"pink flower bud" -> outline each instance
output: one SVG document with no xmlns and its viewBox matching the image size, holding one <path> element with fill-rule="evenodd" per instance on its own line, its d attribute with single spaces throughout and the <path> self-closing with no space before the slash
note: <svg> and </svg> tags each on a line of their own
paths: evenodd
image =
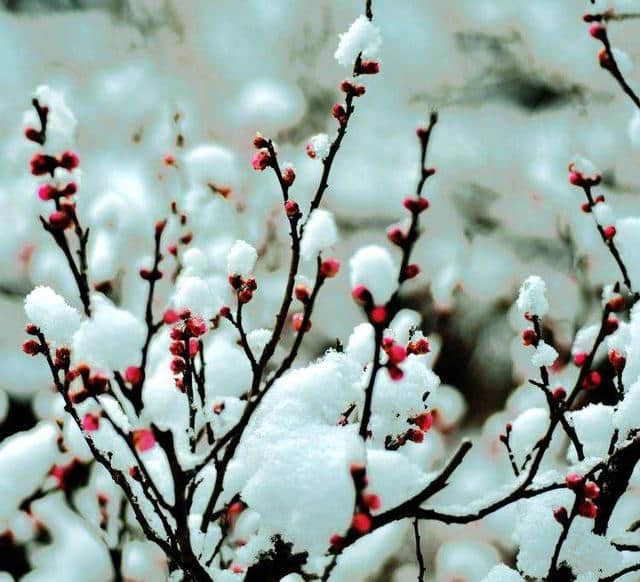
<svg viewBox="0 0 640 582">
<path fill-rule="evenodd" d="M 391 226 L 387 231 L 387 236 L 390 242 L 402 248 L 407 242 L 407 238 L 402 228 L 395 226 Z"/>
<path fill-rule="evenodd" d="M 601 374 L 597 371 L 592 371 L 582 380 L 582 388 L 586 390 L 591 390 L 595 389 L 599 387 L 601 383 Z"/>
<path fill-rule="evenodd" d="M 405 279 L 410 280 L 416 277 L 420 272 L 420 268 L 417 264 L 413 263 L 409 264 L 408 264 L 405 270 Z"/>
<path fill-rule="evenodd" d="M 607 306 L 610 311 L 616 312 L 620 311 L 624 308 L 625 304 L 625 300 L 623 296 L 619 294 L 612 296 L 607 303 Z"/>
<path fill-rule="evenodd" d="M 132 432 L 133 442 L 136 449 L 140 452 L 144 452 L 154 447 L 156 442 L 155 435 L 151 429 L 137 429 Z"/>
<path fill-rule="evenodd" d="M 530 329 L 526 329 L 522 332 L 522 336 L 523 344 L 526 346 L 534 345 L 537 341 L 538 338 L 536 332 L 532 329 L 528 328 Z"/>
<path fill-rule="evenodd" d="M 252 141 L 253 142 L 253 146 L 257 149 L 261 149 L 266 148 L 269 144 L 269 142 L 261 133 L 257 132 L 256 133 Z"/>
<path fill-rule="evenodd" d="M 552 392 L 552 396 L 554 400 L 559 401 L 564 400 L 566 397 L 566 390 L 561 386 L 557 386 Z"/>
<path fill-rule="evenodd" d="M 582 367 L 584 364 L 587 358 L 587 354 L 584 352 L 580 352 L 576 354 L 575 354 L 573 358 L 573 360 L 574 364 L 578 367 Z"/>
<path fill-rule="evenodd" d="M 68 150 L 70 151 L 66 151 L 61 155 L 59 164 L 64 168 L 70 171 L 78 167 L 80 162 L 79 163 L 79 158 L 75 152 Z"/>
<path fill-rule="evenodd" d="M 597 484 L 593 482 L 589 482 L 584 485 L 583 492 L 584 496 L 589 499 L 597 499 L 600 493 L 600 489 Z"/>
<path fill-rule="evenodd" d="M 67 212 L 61 210 L 52 212 L 49 216 L 49 225 L 53 228 L 59 230 L 64 230 L 71 226 L 71 218 Z"/>
<path fill-rule="evenodd" d="M 177 322 L 179 319 L 179 317 L 176 311 L 170 308 L 164 312 L 163 318 L 163 322 L 166 324 L 170 325 Z"/>
<path fill-rule="evenodd" d="M 125 377 L 126 381 L 134 385 L 136 385 L 141 381 L 142 377 L 142 371 L 139 367 L 135 366 L 128 366 L 125 371 Z"/>
<path fill-rule="evenodd" d="M 594 519 L 597 515 L 597 510 L 598 512 L 597 506 L 590 500 L 586 499 L 580 503 L 578 507 L 578 513 L 582 516 L 590 519 Z"/>
<path fill-rule="evenodd" d="M 58 191 L 54 187 L 47 183 L 46 183 L 39 186 L 37 194 L 39 199 L 43 201 L 47 201 L 53 199 Z"/>
<path fill-rule="evenodd" d="M 340 263 L 336 258 L 330 257 L 322 262 L 320 266 L 320 272 L 323 277 L 327 278 L 331 278 L 335 277 L 338 273 L 340 268 Z"/>
<path fill-rule="evenodd" d="M 612 225 L 609 225 L 603 229 L 603 233 L 606 240 L 611 240 L 616 234 L 616 227 Z"/>
<path fill-rule="evenodd" d="M 402 362 L 406 359 L 407 355 L 405 348 L 399 344 L 394 344 L 386 352 L 390 362 L 393 364 L 398 364 Z"/>
<path fill-rule="evenodd" d="M 624 368 L 626 364 L 626 357 L 619 352 L 614 349 L 610 349 L 608 353 L 608 358 L 610 363 L 617 373 L 621 373 Z"/>
<path fill-rule="evenodd" d="M 385 306 L 375 306 L 370 313 L 370 318 L 372 323 L 380 325 L 386 323 L 388 315 L 387 310 Z"/>
<path fill-rule="evenodd" d="M 296 332 L 301 330 L 303 326 L 304 318 L 304 313 L 295 313 L 292 318 L 292 324 L 293 328 Z M 308 331 L 312 325 L 311 321 L 307 321 L 303 331 Z"/>
<path fill-rule="evenodd" d="M 268 150 L 264 149 L 260 149 L 254 153 L 251 163 L 254 170 L 258 171 L 262 171 L 270 165 L 271 161 L 271 156 Z"/>
<path fill-rule="evenodd" d="M 404 207 L 412 213 L 417 214 L 421 213 L 429 207 L 429 202 L 426 198 L 420 197 L 406 197 L 403 202 Z"/>
<path fill-rule="evenodd" d="M 82 429 L 88 432 L 97 431 L 99 428 L 100 415 L 98 414 L 86 413 L 82 420 Z"/>
<path fill-rule="evenodd" d="M 389 375 L 390 378 L 394 381 L 398 381 L 402 379 L 404 375 L 404 373 L 401 368 L 397 366 L 392 364 L 388 364 L 387 367 L 387 371 Z"/>
<path fill-rule="evenodd" d="M 566 475 L 565 482 L 568 488 L 572 490 L 576 491 L 582 488 L 584 483 L 584 478 L 581 474 L 573 472 Z"/>
<path fill-rule="evenodd" d="M 309 289 L 306 285 L 302 284 L 297 284 L 294 289 L 294 293 L 296 298 L 303 303 L 307 303 L 309 299 L 310 295 Z"/>
<path fill-rule="evenodd" d="M 559 507 L 555 509 L 554 508 L 553 515 L 555 520 L 562 525 L 566 524 L 568 519 L 568 513 L 566 508 L 564 507 Z"/>
<path fill-rule="evenodd" d="M 22 351 L 26 354 L 33 356 L 38 355 L 41 351 L 41 347 L 39 342 L 32 339 L 30 339 L 25 341 L 22 345 Z"/>
<path fill-rule="evenodd" d="M 361 61 L 358 65 L 356 70 L 357 74 L 378 74 L 380 71 L 380 65 L 378 61 L 372 60 L 364 60 L 366 61 Z"/>
<path fill-rule="evenodd" d="M 603 41 L 606 37 L 606 28 L 602 24 L 598 23 L 593 23 L 589 28 L 589 34 L 593 37 L 597 39 Z"/>
<path fill-rule="evenodd" d="M 351 527 L 357 532 L 362 535 L 368 533 L 371 529 L 372 525 L 372 521 L 371 517 L 367 514 L 362 512 L 357 512 L 353 517 Z"/>
<path fill-rule="evenodd" d="M 370 303 L 372 299 L 369 291 L 362 285 L 356 285 L 352 290 L 352 297 L 358 304 L 363 305 Z"/>
<path fill-rule="evenodd" d="M 287 217 L 292 218 L 299 216 L 300 212 L 297 202 L 292 200 L 288 200 L 284 205 L 285 211 Z"/>
<path fill-rule="evenodd" d="M 433 418 L 432 414 L 428 412 L 424 412 L 414 418 L 415 423 L 423 432 L 427 432 L 431 428 L 433 424 Z"/>
<path fill-rule="evenodd" d="M 281 173 L 283 182 L 288 186 L 290 186 L 294 183 L 296 176 L 295 168 L 289 165 L 283 168 Z"/>
<path fill-rule="evenodd" d="M 368 493 L 363 495 L 363 501 L 369 510 L 375 510 L 380 509 L 381 505 L 381 500 L 378 494 Z"/>
</svg>

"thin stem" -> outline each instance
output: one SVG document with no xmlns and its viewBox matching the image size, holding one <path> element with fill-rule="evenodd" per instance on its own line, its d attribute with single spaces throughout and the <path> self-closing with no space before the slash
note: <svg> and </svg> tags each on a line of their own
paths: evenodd
<svg viewBox="0 0 640 582">
<path fill-rule="evenodd" d="M 416 552 L 416 556 L 419 568 L 419 572 L 417 578 L 418 582 L 424 582 L 426 570 L 424 559 L 421 546 L 421 542 L 419 528 L 419 520 L 416 518 L 414 518 L 413 523 L 414 535 Z"/>
</svg>

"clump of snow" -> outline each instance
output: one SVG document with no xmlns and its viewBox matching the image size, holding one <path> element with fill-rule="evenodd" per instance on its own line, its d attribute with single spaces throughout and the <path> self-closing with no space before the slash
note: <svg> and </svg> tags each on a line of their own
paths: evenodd
<svg viewBox="0 0 640 582">
<path fill-rule="evenodd" d="M 543 340 L 541 340 L 538 345 L 531 359 L 533 365 L 537 367 L 551 366 L 557 359 L 559 354 L 555 349 Z"/>
<path fill-rule="evenodd" d="M 48 341 L 61 345 L 70 343 L 71 338 L 80 325 L 81 317 L 77 310 L 69 305 L 62 296 L 58 295 L 54 290 L 46 286 L 38 286 L 27 295 L 24 306 L 26 314 L 30 321 L 40 328 Z"/>
<path fill-rule="evenodd" d="M 229 275 L 234 274 L 238 274 L 244 276 L 248 276 L 253 272 L 257 259 L 257 253 L 255 248 L 243 240 L 236 240 L 229 250 L 227 257 L 227 271 Z"/>
<path fill-rule="evenodd" d="M 309 140 L 306 147 L 308 156 L 314 159 L 324 160 L 329 155 L 331 144 L 329 136 L 325 133 L 321 133 L 312 136 Z"/>
<path fill-rule="evenodd" d="M 613 407 L 602 404 L 591 404 L 581 409 L 573 412 L 568 415 L 569 420 L 574 427 L 579 438 L 583 446 L 585 457 L 603 457 L 607 453 L 613 432 Z"/>
<path fill-rule="evenodd" d="M 116 307 L 102 295 L 93 295 L 92 300 L 92 316 L 84 321 L 73 336 L 73 355 L 76 362 L 82 361 L 104 371 L 118 370 L 122 371 L 128 366 L 136 364 L 140 357 L 140 353 L 146 334 L 146 330 L 144 324 L 128 311 Z"/>
<path fill-rule="evenodd" d="M 322 251 L 327 249 L 335 244 L 338 239 L 338 233 L 334 218 L 332 213 L 323 209 L 315 209 L 311 214 L 305 227 L 301 243 L 301 252 L 302 256 L 305 260 L 309 260 L 313 258 Z"/>
<path fill-rule="evenodd" d="M 517 301 L 517 307 L 521 313 L 528 313 L 531 315 L 543 316 L 548 312 L 549 306 L 546 296 L 546 285 L 544 281 L 541 277 L 534 275 L 530 275 L 523 283 L 520 289 Z"/>
<path fill-rule="evenodd" d="M 177 309 L 189 309 L 193 314 L 198 315 L 206 319 L 213 317 L 219 310 L 222 305 L 222 300 L 214 293 L 206 280 L 196 276 L 181 276 L 177 282 L 176 288 L 172 300 L 173 306 Z"/>
<path fill-rule="evenodd" d="M 549 414 L 547 410 L 543 408 L 530 408 L 519 415 L 512 424 L 512 431 L 510 439 L 512 451 L 518 465 L 522 465 L 527 455 L 532 451 L 534 446 L 545 433 L 549 425 Z"/>
<path fill-rule="evenodd" d="M 397 289 L 397 269 L 390 254 L 385 248 L 375 245 L 369 245 L 359 249 L 350 260 L 350 281 L 352 289 L 361 284 L 372 294 L 375 304 L 385 304 Z"/>
<path fill-rule="evenodd" d="M 347 32 L 340 34 L 340 38 L 338 46 L 334 56 L 339 63 L 345 67 L 349 67 L 353 66 L 359 54 L 362 54 L 362 58 L 369 59 L 376 57 L 382 43 L 381 35 L 377 26 L 367 19 L 364 15 L 360 15 L 350 26 Z"/>
</svg>

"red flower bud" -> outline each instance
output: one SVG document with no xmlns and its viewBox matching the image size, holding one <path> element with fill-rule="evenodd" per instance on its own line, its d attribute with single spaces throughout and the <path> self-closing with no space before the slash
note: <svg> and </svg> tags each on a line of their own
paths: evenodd
<svg viewBox="0 0 640 582">
<path fill-rule="evenodd" d="M 142 371 L 139 367 L 135 366 L 128 366 L 125 371 L 125 380 L 133 385 L 137 385 L 141 381 L 142 377 Z"/>
<path fill-rule="evenodd" d="M 283 182 L 288 186 L 290 186 L 294 183 L 296 176 L 295 169 L 291 166 L 287 166 L 283 168 L 281 173 Z"/>
<path fill-rule="evenodd" d="M 356 285 L 352 290 L 352 298 L 360 305 L 364 305 L 371 302 L 372 300 L 370 292 L 362 285 Z"/>
<path fill-rule="evenodd" d="M 168 325 L 175 323 L 179 320 L 179 317 L 177 313 L 174 309 L 173 309 L 168 308 L 164 313 L 163 318 L 163 322 Z"/>
<path fill-rule="evenodd" d="M 600 493 L 600 489 L 597 484 L 593 482 L 589 482 L 584 485 L 583 492 L 584 496 L 589 499 L 597 499 Z"/>
<path fill-rule="evenodd" d="M 260 149 L 265 148 L 269 145 L 269 141 L 261 134 L 257 131 L 253 139 L 253 145 L 256 149 Z"/>
<path fill-rule="evenodd" d="M 407 237 L 402 228 L 396 226 L 392 226 L 387 231 L 387 236 L 390 242 L 400 247 L 403 247 L 407 241 Z"/>
<path fill-rule="evenodd" d="M 376 306 L 371 310 L 370 315 L 371 322 L 375 324 L 381 325 L 386 323 L 388 315 L 387 310 L 385 306 L 381 305 L 382 306 Z"/>
<path fill-rule="evenodd" d="M 332 278 L 336 276 L 339 271 L 340 267 L 340 263 L 336 258 L 331 257 L 321 262 L 320 268 L 320 273 L 323 277 L 328 278 Z"/>
<path fill-rule="evenodd" d="M 620 311 L 624 308 L 625 304 L 625 298 L 621 295 L 617 294 L 610 298 L 607 304 L 608 309 L 614 312 Z"/>
<path fill-rule="evenodd" d="M 582 388 L 586 390 L 591 390 L 597 388 L 601 383 L 601 374 L 597 371 L 592 371 L 582 380 Z"/>
<path fill-rule="evenodd" d="M 357 532 L 362 535 L 366 534 L 371 530 L 372 524 L 372 518 L 368 514 L 361 512 L 357 512 L 353 517 L 351 527 Z"/>
<path fill-rule="evenodd" d="M 395 344 L 389 348 L 386 353 L 387 353 L 390 362 L 394 364 L 398 364 L 402 362 L 406 359 L 407 355 L 405 348 L 399 344 Z"/>
<path fill-rule="evenodd" d="M 297 284 L 294 289 L 294 293 L 296 298 L 303 303 L 307 303 L 309 299 L 310 295 L 309 289 L 306 285 L 302 284 Z"/>
<path fill-rule="evenodd" d="M 363 495 L 363 503 L 367 506 L 369 510 L 378 510 L 381 506 L 381 501 L 379 495 L 370 493 Z"/>
<path fill-rule="evenodd" d="M 423 432 L 427 432 L 433 424 L 433 418 L 432 414 L 428 412 L 424 412 L 414 418 L 415 423 Z"/>
<path fill-rule="evenodd" d="M 554 508 L 553 515 L 556 521 L 562 525 L 566 525 L 568 518 L 568 513 L 566 508 L 564 507 L 559 507 L 555 509 Z"/>
<path fill-rule="evenodd" d="M 387 367 L 387 371 L 390 377 L 393 381 L 398 381 L 402 379 L 404 375 L 404 373 L 401 368 L 397 366 L 392 364 L 388 364 Z"/>
<path fill-rule="evenodd" d="M 610 363 L 617 373 L 621 373 L 624 368 L 626 364 L 626 357 L 616 350 L 611 348 L 608 353 L 608 358 Z"/>
<path fill-rule="evenodd" d="M 589 28 L 589 34 L 593 37 L 597 39 L 602 41 L 602 40 L 606 39 L 607 34 L 606 33 L 606 28 L 602 24 L 598 23 L 593 23 Z"/>
<path fill-rule="evenodd" d="M 611 225 L 609 225 L 603 229 L 603 233 L 606 240 L 611 240 L 616 234 L 616 230 L 615 226 Z"/>
<path fill-rule="evenodd" d="M 271 156 L 268 150 L 264 149 L 258 149 L 253 156 L 251 162 L 253 169 L 257 171 L 262 171 L 270 165 L 271 161 Z"/>
<path fill-rule="evenodd" d="M 573 360 L 574 364 L 578 367 L 582 367 L 584 364 L 587 358 L 587 354 L 584 352 L 580 352 L 576 354 L 575 354 L 573 358 Z"/>
<path fill-rule="evenodd" d="M 304 317 L 303 313 L 295 313 L 292 318 L 292 324 L 293 328 L 296 332 L 301 330 L 303 326 L 304 321 Z M 307 321 L 303 331 L 308 331 L 312 325 L 311 321 Z"/>
<path fill-rule="evenodd" d="M 380 71 L 380 65 L 378 61 L 370 60 L 365 60 L 367 61 L 362 61 L 357 64 L 356 71 L 357 74 L 378 74 Z"/>
<path fill-rule="evenodd" d="M 75 152 L 71 151 L 66 151 L 61 155 L 59 164 L 64 168 L 70 171 L 78 167 L 80 162 L 79 158 Z"/>
<path fill-rule="evenodd" d="M 24 353 L 33 356 L 35 356 L 41 352 L 42 350 L 39 342 L 32 339 L 30 339 L 25 341 L 22 345 L 22 349 Z"/>
<path fill-rule="evenodd" d="M 526 346 L 534 345 L 538 341 L 538 337 L 534 329 L 526 329 L 522 332 L 522 336 L 523 344 Z"/>
<path fill-rule="evenodd" d="M 408 264 L 405 270 L 405 279 L 410 280 L 416 277 L 420 272 L 420 268 L 417 264 L 413 263 L 412 264 Z"/>
<path fill-rule="evenodd" d="M 578 511 L 579 515 L 587 518 L 594 519 L 597 515 L 597 506 L 591 501 L 586 499 L 580 503 L 578 507 Z"/>
<path fill-rule="evenodd" d="M 406 197 L 403 202 L 404 207 L 412 213 L 417 214 L 421 213 L 429 207 L 429 202 L 426 198 L 420 197 Z"/>
<path fill-rule="evenodd" d="M 151 429 L 137 429 L 132 432 L 133 443 L 135 447 L 139 452 L 143 452 L 148 450 L 154 447 L 156 442 L 155 435 Z"/>
<path fill-rule="evenodd" d="M 49 225 L 53 228 L 59 230 L 64 230 L 71 226 L 71 218 L 68 213 L 61 210 L 52 212 L 49 216 Z"/>
<path fill-rule="evenodd" d="M 286 215 L 290 218 L 294 218 L 300 215 L 299 205 L 293 200 L 288 200 L 284 205 Z"/>
<path fill-rule="evenodd" d="M 565 482 L 568 488 L 572 490 L 576 491 L 582 488 L 584 484 L 584 477 L 580 474 L 575 472 L 567 474 L 565 478 Z"/>
<path fill-rule="evenodd" d="M 82 429 L 88 432 L 97 431 L 99 428 L 100 415 L 98 414 L 86 413 L 82 420 Z"/>
<path fill-rule="evenodd" d="M 407 439 L 411 441 L 416 443 L 420 443 L 423 442 L 424 438 L 424 432 L 420 430 L 416 429 L 409 429 L 406 433 L 406 435 Z"/>
<path fill-rule="evenodd" d="M 555 388 L 552 392 L 552 396 L 554 400 L 559 401 L 564 400 L 566 397 L 566 390 L 561 386 Z"/>
</svg>

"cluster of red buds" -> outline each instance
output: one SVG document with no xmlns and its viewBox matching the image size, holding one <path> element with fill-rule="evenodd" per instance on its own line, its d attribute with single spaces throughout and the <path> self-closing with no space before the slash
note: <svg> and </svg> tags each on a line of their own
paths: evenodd
<svg viewBox="0 0 640 582">
<path fill-rule="evenodd" d="M 368 316 L 371 323 L 375 326 L 381 326 L 387 323 L 388 317 L 388 311 L 385 305 L 374 305 L 372 296 L 369 290 L 363 285 L 356 285 L 352 290 L 352 297 L 356 303 L 363 307 Z"/>
<path fill-rule="evenodd" d="M 386 367 L 390 377 L 394 380 L 400 380 L 405 374 L 399 366 L 407 357 L 407 352 L 405 347 L 398 343 L 392 338 L 388 337 L 384 337 L 382 341 L 382 348 L 385 352 L 387 356 L 387 360 Z"/>
<path fill-rule="evenodd" d="M 611 69 L 613 65 L 609 51 L 609 42 L 606 25 L 606 21 L 613 15 L 613 11 L 607 11 L 602 14 L 585 14 L 583 17 L 584 22 L 589 23 L 589 34 L 595 39 L 600 41 L 603 45 L 598 52 L 598 58 L 600 66 L 605 69 Z"/>
<path fill-rule="evenodd" d="M 422 337 L 415 340 L 411 340 L 407 343 L 406 348 L 407 354 L 424 355 L 430 352 L 430 344 L 428 339 Z"/>
<path fill-rule="evenodd" d="M 586 175 L 577 168 L 575 163 L 571 162 L 568 166 L 569 177 L 569 181 L 572 185 L 584 188 L 589 188 L 597 185 L 601 182 L 602 176 L 599 172 L 596 172 L 591 175 Z"/>
<path fill-rule="evenodd" d="M 74 369 L 68 370 L 68 362 L 65 367 L 59 369 L 67 370 L 66 373 L 65 382 L 70 385 L 75 379 L 80 378 L 81 382 L 81 386 L 77 389 L 69 392 L 70 401 L 76 404 L 84 402 L 87 398 L 108 392 L 109 388 L 109 381 L 106 375 L 101 372 L 91 373 L 91 369 L 87 364 L 83 363 L 78 364 Z M 60 348 L 55 352 L 59 352 Z"/>
<path fill-rule="evenodd" d="M 247 278 L 243 278 L 240 274 L 234 273 L 229 276 L 229 284 L 236 293 L 238 301 L 243 304 L 248 303 L 252 299 L 254 291 L 257 291 L 257 283 L 255 279 L 251 277 Z"/>
<path fill-rule="evenodd" d="M 577 473 L 571 473 L 566 476 L 565 481 L 567 487 L 575 493 L 578 499 L 577 513 L 581 516 L 591 519 L 596 517 L 598 509 L 594 501 L 599 497 L 600 489 L 596 483 L 587 481 L 583 476 Z M 569 519 L 568 513 L 565 507 L 559 507 L 554 510 L 554 518 L 563 526 L 567 524 Z"/>
<path fill-rule="evenodd" d="M 434 421 L 434 415 L 430 412 L 423 412 L 407 420 L 409 424 L 416 425 L 409 428 L 404 432 L 398 435 L 394 438 L 389 434 L 385 439 L 385 448 L 388 450 L 396 450 L 403 446 L 408 442 L 423 443 L 425 433 L 429 431 L 433 425 Z"/>
<path fill-rule="evenodd" d="M 183 391 L 185 388 L 183 375 L 187 368 L 186 359 L 195 357 L 199 350 L 199 338 L 207 332 L 208 328 L 207 324 L 201 317 L 193 316 L 189 309 L 183 309 L 178 313 L 172 312 L 178 319 L 172 322 L 175 324 L 170 333 L 171 342 L 169 350 L 173 357 L 170 367 L 175 376 L 174 380 L 177 388 Z M 167 320 L 167 312 L 165 312 L 165 323 Z"/>
<path fill-rule="evenodd" d="M 366 467 L 358 463 L 353 463 L 350 468 L 350 473 L 354 484 L 356 495 L 355 509 L 350 527 L 345 535 L 333 534 L 330 538 L 330 551 L 333 553 L 340 553 L 346 542 L 350 542 L 370 532 L 372 528 L 373 522 L 371 511 L 375 511 L 381 507 L 381 501 L 379 495 L 365 491 L 368 485 L 368 478 L 366 474 Z"/>
</svg>

